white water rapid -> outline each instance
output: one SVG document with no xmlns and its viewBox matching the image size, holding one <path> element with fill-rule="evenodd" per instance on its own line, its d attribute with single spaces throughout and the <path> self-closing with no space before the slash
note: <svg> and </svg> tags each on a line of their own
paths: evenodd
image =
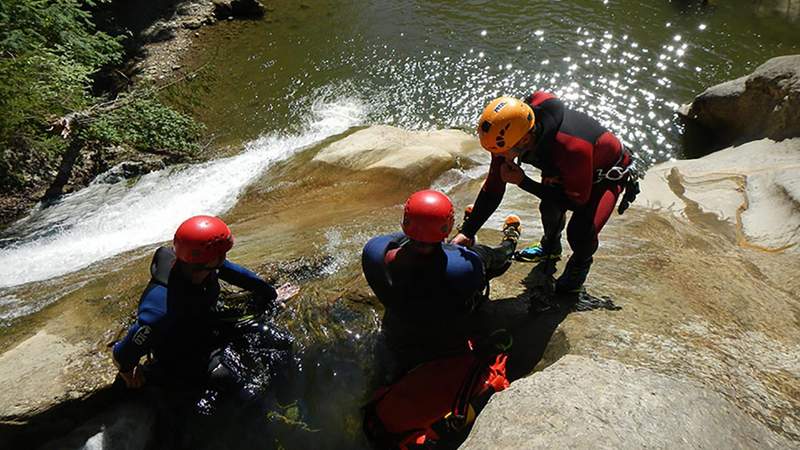
<svg viewBox="0 0 800 450">
<path fill-rule="evenodd" d="M 339 99 L 331 102 L 319 102 L 312 105 L 311 119 L 302 133 L 294 135 L 268 134 L 248 143 L 242 154 L 197 165 L 167 168 L 143 176 L 132 186 L 124 180 L 110 185 L 97 181 L 84 189 L 65 197 L 53 206 L 39 208 L 7 230 L 5 242 L 0 241 L 0 289 L 59 276 L 81 269 L 95 262 L 141 246 L 170 239 L 177 226 L 188 217 L 199 214 L 221 215 L 234 206 L 243 190 L 275 162 L 286 159 L 300 150 L 361 123 L 365 114 L 365 104 L 353 99 Z"/>
</svg>

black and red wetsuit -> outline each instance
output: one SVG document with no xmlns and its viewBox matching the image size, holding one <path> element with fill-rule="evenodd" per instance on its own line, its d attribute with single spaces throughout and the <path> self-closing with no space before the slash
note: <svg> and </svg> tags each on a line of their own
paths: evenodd
<svg viewBox="0 0 800 450">
<path fill-rule="evenodd" d="M 619 140 L 595 120 L 584 113 L 567 108 L 553 94 L 537 91 L 525 100 L 533 109 L 536 122 L 534 148 L 523 153 L 520 158 L 521 162 L 530 164 L 542 170 L 542 183 L 538 183 L 525 176 L 519 187 L 541 198 L 540 208 L 545 234 L 542 243 L 547 253 L 560 253 L 560 240 L 567 210 L 573 211 L 567 230 L 567 238 L 573 253 L 560 282 L 575 286 L 562 286 L 568 288 L 580 286 L 585 279 L 594 253 L 598 247 L 598 235 L 613 211 L 623 187 L 621 183 L 606 181 L 595 183 L 595 174 L 598 169 L 607 170 L 615 166 L 625 167 L 632 161 Z M 471 239 L 499 205 L 505 192 L 505 183 L 501 177 L 502 156 L 493 155 L 489 172 L 469 219 L 461 231 Z M 558 179 L 558 184 L 546 182 Z"/>
</svg>

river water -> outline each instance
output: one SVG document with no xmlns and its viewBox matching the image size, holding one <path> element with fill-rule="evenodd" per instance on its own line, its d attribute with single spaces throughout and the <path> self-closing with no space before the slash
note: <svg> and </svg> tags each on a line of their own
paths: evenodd
<svg viewBox="0 0 800 450">
<path fill-rule="evenodd" d="M 770 57 L 800 52 L 799 19 L 791 2 L 751 2 L 743 0 L 702 7 L 699 2 L 582 1 L 578 2 L 504 2 L 502 9 L 486 1 L 454 1 L 271 2 L 265 21 L 221 24 L 209 31 L 188 59 L 203 67 L 197 78 L 172 90 L 168 95 L 198 116 L 216 136 L 216 144 L 245 148 L 241 155 L 189 168 L 173 168 L 147 175 L 134 183 L 97 183 L 45 209 L 40 209 L 0 234 L 0 319 L 12 318 L 31 308 L 16 301 L 8 287 L 57 277 L 142 245 L 165 240 L 183 217 L 200 212 L 221 214 L 230 209 L 243 189 L 278 160 L 289 158 L 296 150 L 357 125 L 380 123 L 415 129 L 446 128 L 470 129 L 485 102 L 500 94 L 523 96 L 535 88 L 554 91 L 571 105 L 592 114 L 617 133 L 648 164 L 682 155 L 681 130 L 673 110 L 710 85 L 745 74 Z"/>
<path fill-rule="evenodd" d="M 164 95 L 204 121 L 227 156 L 199 165 L 168 168 L 128 182 L 98 181 L 46 208 L 38 209 L 0 234 L 0 325 L 13 327 L 89 279 L 112 272 L 119 262 L 144 258 L 142 247 L 168 240 L 177 225 L 189 215 L 204 213 L 223 215 L 234 221 L 245 262 L 257 262 L 263 253 L 253 241 L 274 239 L 261 233 L 277 219 L 258 218 L 271 203 L 291 200 L 270 197 L 273 187 L 274 170 L 302 165 L 302 151 L 359 127 L 374 124 L 389 124 L 410 129 L 471 128 L 485 103 L 499 94 L 523 96 L 535 89 L 553 90 L 570 105 L 590 113 L 618 134 L 648 164 L 683 156 L 682 130 L 673 111 L 710 85 L 747 74 L 770 57 L 800 52 L 799 9 L 789 1 L 668 2 L 606 1 L 358 1 L 270 1 L 264 21 L 221 23 L 204 31 L 187 57 L 188 66 L 202 68 L 194 78 L 176 86 Z M 357 260 L 358 248 L 377 227 L 358 228 L 342 219 L 342 225 L 317 230 L 310 248 L 345 257 L 326 269 L 330 273 Z M 336 313 L 359 326 L 342 328 L 344 333 L 357 334 L 374 324 L 374 317 L 353 319 L 351 310 Z M 316 354 L 329 374 L 347 359 L 320 349 Z M 289 238 L 292 256 L 303 254 L 297 239 Z M 381 193 L 399 204 L 405 193 Z M 325 418 L 337 415 L 335 405 L 328 405 L 326 411 Z M 347 436 L 352 436 L 355 425 L 349 422 Z M 341 376 L 335 386 L 345 388 Z"/>
</svg>

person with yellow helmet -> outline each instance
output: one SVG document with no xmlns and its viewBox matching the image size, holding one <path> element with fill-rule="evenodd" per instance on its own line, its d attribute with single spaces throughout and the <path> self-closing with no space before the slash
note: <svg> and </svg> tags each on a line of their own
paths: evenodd
<svg viewBox="0 0 800 450">
<path fill-rule="evenodd" d="M 588 275 L 598 243 L 598 235 L 610 216 L 621 194 L 625 192 L 618 211 L 622 214 L 638 193 L 637 172 L 631 155 L 613 134 L 588 115 L 564 106 L 553 94 L 537 91 L 523 100 L 510 97 L 500 97 L 489 103 L 479 118 L 477 130 L 481 145 L 492 154 L 490 169 L 471 213 L 452 243 L 467 245 L 473 242 L 476 233 L 502 201 L 507 183 L 512 183 L 542 199 L 539 208 L 545 234 L 539 244 L 517 252 L 518 259 L 536 262 L 559 260 L 561 256 L 561 235 L 566 223 L 566 211 L 573 211 L 567 230 L 567 238 L 573 253 L 555 286 L 557 293 L 580 292 Z M 530 164 L 542 171 L 541 183 L 530 179 L 521 168 L 522 163 Z"/>
</svg>

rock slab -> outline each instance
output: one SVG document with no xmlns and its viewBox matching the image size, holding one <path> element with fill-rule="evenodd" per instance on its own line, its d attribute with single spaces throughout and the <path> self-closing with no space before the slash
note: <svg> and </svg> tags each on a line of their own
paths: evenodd
<svg viewBox="0 0 800 450">
<path fill-rule="evenodd" d="M 461 131 L 455 130 L 441 130 L 426 132 L 409 131 L 389 126 L 373 126 L 357 132 L 323 149 L 313 158 L 312 162 L 328 164 L 355 171 L 372 171 L 381 170 L 409 178 L 437 174 L 454 167 L 459 159 L 469 160 L 476 158 L 485 157 L 476 139 Z"/>
<path fill-rule="evenodd" d="M 740 410 L 720 395 L 692 382 L 659 374 L 648 369 L 632 367 L 610 360 L 599 360 L 573 355 L 567 355 L 543 371 L 515 382 L 506 390 L 495 395 L 478 418 L 472 432 L 460 449 L 592 448 L 615 449 L 632 448 L 689 448 L 706 449 L 797 448 L 797 443 L 790 442 Z"/>
<path fill-rule="evenodd" d="M 70 390 L 69 381 L 64 375 L 66 368 L 85 353 L 86 346 L 82 344 L 73 344 L 60 337 L 42 330 L 0 356 L 0 418 L 7 420 L 19 417 L 26 417 L 49 408 L 58 403 L 70 399 Z"/>
<path fill-rule="evenodd" d="M 692 103 L 682 108 L 679 113 L 714 133 L 722 146 L 768 137 L 777 140 L 800 136 L 800 64 L 800 55 L 789 55 L 770 59 L 755 70 L 752 74 L 711 87 L 696 97 Z"/>
<path fill-rule="evenodd" d="M 642 193 L 636 204 L 654 209 L 667 210 L 705 225 L 714 225 L 708 222 L 716 221 L 727 226 L 740 245 L 758 247 L 764 250 L 796 249 L 800 238 L 800 137 L 777 142 L 765 139 L 722 150 L 698 159 L 671 161 L 659 164 L 649 169 L 642 183 Z"/>
</svg>

